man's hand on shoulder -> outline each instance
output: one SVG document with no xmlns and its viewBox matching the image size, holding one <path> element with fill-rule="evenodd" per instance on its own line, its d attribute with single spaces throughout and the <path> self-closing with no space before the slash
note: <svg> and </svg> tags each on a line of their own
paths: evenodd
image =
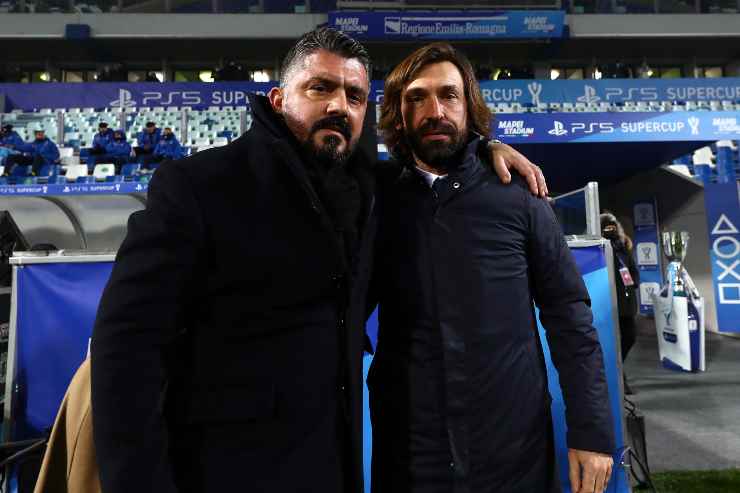
<svg viewBox="0 0 740 493">
<path fill-rule="evenodd" d="M 546 197 L 548 193 L 547 187 L 544 176 L 540 168 L 536 165 L 530 162 L 527 158 L 507 144 L 496 141 L 488 141 L 488 148 L 491 160 L 494 170 L 503 183 L 509 183 L 511 179 L 510 169 L 513 169 L 526 179 L 532 193 L 541 197 Z"/>
<path fill-rule="evenodd" d="M 610 455 L 596 452 L 574 449 L 570 448 L 568 453 L 569 465 L 569 474 L 572 492 L 575 493 L 602 493 L 606 490 L 612 470 L 613 464 L 613 460 Z"/>
</svg>

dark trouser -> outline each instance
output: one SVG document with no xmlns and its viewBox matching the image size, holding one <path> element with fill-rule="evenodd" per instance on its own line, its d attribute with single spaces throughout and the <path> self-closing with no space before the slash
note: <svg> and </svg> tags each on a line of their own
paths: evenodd
<svg viewBox="0 0 740 493">
<path fill-rule="evenodd" d="M 99 147 L 94 147 L 90 149 L 89 154 L 92 155 L 105 155 L 106 151 L 105 152 L 105 148 Z"/>
<path fill-rule="evenodd" d="M 142 167 L 149 170 L 151 163 L 159 163 L 165 160 L 166 156 L 161 155 L 157 155 L 149 154 L 151 155 L 146 155 L 141 158 L 140 162 L 142 163 Z"/>
<path fill-rule="evenodd" d="M 44 164 L 44 160 L 40 155 L 32 156 L 23 155 L 17 154 L 19 155 L 11 155 L 6 158 L 6 174 L 11 174 L 15 166 L 32 166 L 32 171 L 35 175 L 39 173 L 41 168 Z"/>
<path fill-rule="evenodd" d="M 621 345 L 622 361 L 625 361 L 628 354 L 635 343 L 636 339 L 636 324 L 634 316 L 619 316 L 620 331 Z"/>
<path fill-rule="evenodd" d="M 144 156 L 148 156 L 152 155 L 153 151 L 153 148 L 149 147 L 151 148 L 146 149 L 143 147 L 137 147 L 133 148 L 138 159 Z"/>
</svg>

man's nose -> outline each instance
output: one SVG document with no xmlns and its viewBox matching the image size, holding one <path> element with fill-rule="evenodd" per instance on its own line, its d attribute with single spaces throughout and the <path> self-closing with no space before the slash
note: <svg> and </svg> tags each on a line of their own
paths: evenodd
<svg viewBox="0 0 740 493">
<path fill-rule="evenodd" d="M 432 97 L 429 104 L 427 118 L 435 120 L 441 120 L 444 116 L 444 110 L 443 106 L 440 101 L 437 97 Z"/>
<path fill-rule="evenodd" d="M 331 115 L 347 115 L 348 107 L 347 97 L 343 91 L 335 91 L 330 100 L 327 109 L 327 113 Z"/>
</svg>

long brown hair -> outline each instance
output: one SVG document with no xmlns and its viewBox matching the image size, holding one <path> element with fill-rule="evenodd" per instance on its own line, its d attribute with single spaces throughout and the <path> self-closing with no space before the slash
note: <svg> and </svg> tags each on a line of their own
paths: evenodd
<svg viewBox="0 0 740 493">
<path fill-rule="evenodd" d="M 417 49 L 397 66 L 387 77 L 385 81 L 383 100 L 378 127 L 381 131 L 388 150 L 395 159 L 404 160 L 410 158 L 411 153 L 404 135 L 401 107 L 401 98 L 403 90 L 416 76 L 422 69 L 428 65 L 447 61 L 455 65 L 462 75 L 467 106 L 468 130 L 488 137 L 492 115 L 485 103 L 471 63 L 465 56 L 448 43 L 436 42 Z"/>
</svg>

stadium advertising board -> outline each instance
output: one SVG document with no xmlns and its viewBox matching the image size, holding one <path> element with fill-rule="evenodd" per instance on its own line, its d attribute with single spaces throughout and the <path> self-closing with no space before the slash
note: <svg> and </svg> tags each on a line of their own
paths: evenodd
<svg viewBox="0 0 740 493">
<path fill-rule="evenodd" d="M 415 12 L 411 11 L 371 12 L 329 12 L 328 25 L 359 39 L 379 39 L 396 40 L 413 39 L 436 40 L 462 40 L 504 38 L 562 38 L 565 15 L 562 10 L 533 10 L 529 11 L 453 12 Z"/>
<path fill-rule="evenodd" d="M 203 108 L 247 105 L 247 93 L 265 94 L 278 82 L 218 82 L 214 83 L 59 83 L 37 84 L 0 84 L 0 94 L 6 97 L 6 112 L 15 109 L 30 111 L 42 108 L 102 108 L 179 107 Z M 586 104 L 671 101 L 688 102 L 740 100 L 740 78 L 723 78 L 719 79 L 665 79 L 541 80 L 501 80 L 481 81 L 481 89 L 487 104 L 516 103 L 525 106 L 557 103 Z M 383 81 L 373 81 L 371 91 L 373 99 L 380 102 L 383 92 Z"/>
<path fill-rule="evenodd" d="M 740 230 L 740 204 L 738 195 L 739 191 L 737 182 L 733 180 L 724 182 L 716 183 L 705 181 L 704 195 L 707 218 L 707 227 L 709 235 L 710 257 L 714 290 L 718 330 L 724 332 L 740 332 Z"/>
<path fill-rule="evenodd" d="M 58 184 L 40 184 L 18 185 L 0 185 L 0 196 L 55 196 L 78 195 L 102 195 L 121 194 L 144 193 L 148 192 L 148 183 L 141 182 L 106 183 L 103 182 L 99 183 L 80 183 Z"/>
<path fill-rule="evenodd" d="M 612 142 L 694 141 L 714 141 L 726 139 L 735 140 L 740 139 L 740 111 L 703 111 L 701 112 L 623 112 L 575 113 L 518 113 L 497 114 L 492 130 L 492 135 L 496 138 L 511 144 L 522 143 Z"/>
<path fill-rule="evenodd" d="M 487 103 L 516 103 L 535 106 L 541 103 L 581 103 L 588 104 L 635 102 L 682 101 L 734 101 L 740 99 L 740 78 L 722 78 L 706 79 L 686 78 L 684 79 L 618 79 L 556 80 L 501 80 L 480 82 L 484 98 Z"/>
</svg>

